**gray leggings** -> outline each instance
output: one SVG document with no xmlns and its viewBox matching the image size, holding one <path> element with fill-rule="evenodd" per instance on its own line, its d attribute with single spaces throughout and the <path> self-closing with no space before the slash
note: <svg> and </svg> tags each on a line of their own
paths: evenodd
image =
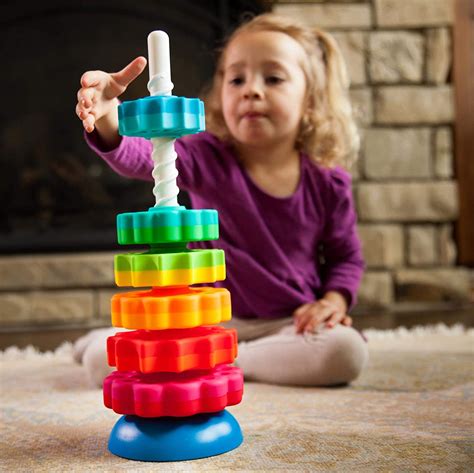
<svg viewBox="0 0 474 473">
<path fill-rule="evenodd" d="M 222 326 L 238 329 L 239 351 L 236 363 L 243 370 L 245 379 L 281 385 L 316 386 L 327 386 L 345 384 L 355 379 L 369 360 L 367 344 L 358 331 L 340 324 L 331 329 L 320 327 L 316 333 L 296 334 L 292 317 L 273 320 L 251 319 L 240 319 L 235 317 Z"/>
<path fill-rule="evenodd" d="M 339 325 L 331 329 L 321 329 L 319 333 L 301 335 L 296 334 L 290 318 L 271 320 L 254 319 L 249 320 L 235 318 L 221 325 L 238 329 L 239 345 L 237 363 L 243 370 L 246 379 L 275 384 L 309 386 L 327 386 L 347 383 L 356 378 L 368 359 L 367 346 L 359 333 L 354 329 Z M 94 330 L 82 337 L 75 343 L 73 352 L 76 361 L 84 364 L 90 384 L 94 386 L 102 386 L 102 381 L 113 369 L 107 365 L 106 348 L 107 337 L 124 330 L 113 328 Z"/>
</svg>

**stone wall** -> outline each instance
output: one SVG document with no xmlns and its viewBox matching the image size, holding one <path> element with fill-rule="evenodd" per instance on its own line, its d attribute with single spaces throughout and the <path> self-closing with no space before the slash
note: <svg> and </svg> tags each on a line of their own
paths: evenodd
<svg viewBox="0 0 474 473">
<path fill-rule="evenodd" d="M 110 325 L 110 299 L 113 293 L 120 292 L 114 285 L 113 253 L 102 253 L 56 254 L 33 255 L 2 257 L 0 261 L 0 328 L 5 331 L 12 331 L 37 327 L 78 327 L 89 328 L 99 326 Z"/>
<path fill-rule="evenodd" d="M 353 170 L 355 195 L 360 221 L 359 228 L 368 269 L 361 288 L 358 314 L 368 313 L 372 307 L 377 315 L 394 313 L 406 305 L 430 312 L 448 303 L 465 301 L 469 298 L 470 274 L 467 269 L 456 266 L 456 247 L 453 237 L 453 225 L 458 213 L 456 182 L 453 176 L 452 128 L 453 124 L 453 93 L 450 75 L 452 58 L 451 43 L 453 16 L 451 0 L 405 0 L 335 1 L 323 2 L 276 2 L 274 11 L 324 28 L 334 33 L 347 60 L 352 82 L 351 94 L 363 138 L 360 159 Z M 110 297 L 115 291 L 113 277 L 113 253 L 106 253 L 0 257 L 0 329 L 5 333 L 49 327 L 72 327 L 87 328 L 110 324 Z M 365 325 L 384 325 L 376 316 Z M 386 319 L 385 325 L 405 323 L 399 320 Z"/>
<path fill-rule="evenodd" d="M 439 302 L 468 300 L 470 291 L 470 272 L 456 265 L 456 247 L 453 235 L 453 226 L 458 214 L 458 201 L 456 181 L 453 174 L 453 89 L 451 81 L 452 51 L 453 0 L 329 0 L 324 1 L 276 1 L 272 7 L 275 12 L 327 30 L 334 34 L 346 59 L 351 79 L 351 94 L 362 137 L 360 159 L 353 170 L 355 198 L 360 222 L 359 228 L 368 269 L 360 293 L 360 304 L 381 307 L 399 306 L 405 303 Z"/>
</svg>

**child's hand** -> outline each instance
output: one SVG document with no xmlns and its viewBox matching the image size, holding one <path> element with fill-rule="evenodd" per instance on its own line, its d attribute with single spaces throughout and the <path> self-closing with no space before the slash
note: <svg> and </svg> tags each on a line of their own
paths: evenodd
<svg viewBox="0 0 474 473">
<path fill-rule="evenodd" d="M 314 332 L 319 325 L 324 323 L 328 328 L 332 328 L 340 323 L 347 326 L 352 326 L 352 318 L 346 314 L 345 310 L 342 310 L 340 305 L 325 299 L 320 299 L 300 306 L 293 314 L 296 331 L 297 333 L 310 332 Z"/>
<path fill-rule="evenodd" d="M 81 78 L 81 88 L 77 94 L 78 102 L 76 108 L 76 113 L 83 123 L 85 130 L 89 133 L 93 131 L 98 122 L 112 112 L 114 114 L 118 103 L 117 97 L 121 95 L 135 78 L 142 73 L 146 65 L 146 59 L 143 57 L 137 57 L 124 68 L 120 71 L 115 73 L 107 73 L 103 71 L 88 71 L 83 74 Z"/>
</svg>

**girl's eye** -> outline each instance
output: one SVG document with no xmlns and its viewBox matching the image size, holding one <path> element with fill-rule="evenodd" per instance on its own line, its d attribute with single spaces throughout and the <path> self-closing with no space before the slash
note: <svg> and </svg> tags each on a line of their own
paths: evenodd
<svg viewBox="0 0 474 473">
<path fill-rule="evenodd" d="M 274 85 L 279 84 L 284 81 L 283 80 L 281 77 L 275 76 L 268 76 L 265 80 L 267 84 Z"/>
<path fill-rule="evenodd" d="M 229 80 L 229 84 L 236 86 L 242 85 L 244 81 L 243 78 L 239 77 L 232 78 L 234 79 Z"/>
</svg>

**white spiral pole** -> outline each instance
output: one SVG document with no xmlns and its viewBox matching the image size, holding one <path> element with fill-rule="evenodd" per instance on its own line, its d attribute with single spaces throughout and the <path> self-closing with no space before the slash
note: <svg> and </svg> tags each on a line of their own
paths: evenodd
<svg viewBox="0 0 474 473">
<path fill-rule="evenodd" d="M 156 202 L 154 207 L 174 206 L 178 206 L 177 198 L 179 191 L 176 182 L 178 174 L 175 163 L 177 156 L 174 148 L 175 138 L 152 138 L 151 140 L 153 147 L 152 158 L 154 162 L 154 168 L 152 174 L 155 184 L 153 190 Z M 169 36 L 163 31 L 154 31 L 148 35 L 149 80 L 148 85 L 148 89 L 151 95 L 170 95 L 173 88 L 173 83 L 171 82 L 170 65 Z"/>
</svg>

